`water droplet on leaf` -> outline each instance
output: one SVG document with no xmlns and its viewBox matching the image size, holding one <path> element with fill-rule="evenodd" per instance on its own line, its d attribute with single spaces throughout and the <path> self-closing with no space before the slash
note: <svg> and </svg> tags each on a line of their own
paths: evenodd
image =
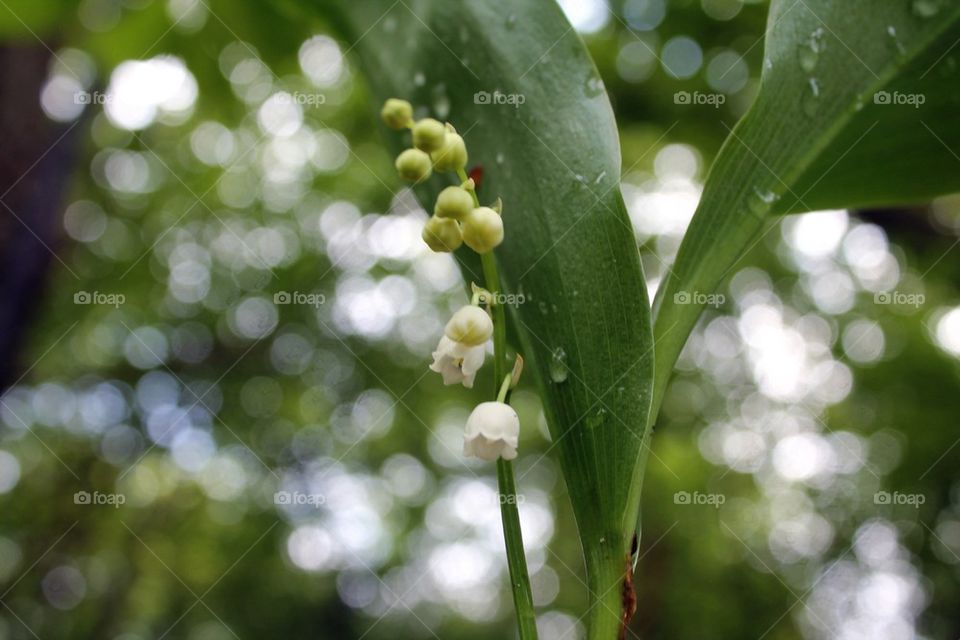
<svg viewBox="0 0 960 640">
<path fill-rule="evenodd" d="M 444 84 L 439 84 L 432 89 L 432 104 L 434 112 L 437 118 L 441 120 L 446 120 L 450 113 L 451 103 Z"/>
<path fill-rule="evenodd" d="M 914 14 L 923 18 L 929 18 L 935 16 L 940 10 L 941 0 L 914 0 L 912 4 L 912 9 Z"/>
<path fill-rule="evenodd" d="M 565 382 L 568 376 L 569 370 L 567 363 L 567 355 L 565 351 L 561 346 L 553 351 L 549 368 L 549 373 L 551 380 L 555 383 L 561 383 Z"/>
<path fill-rule="evenodd" d="M 906 53 L 906 49 L 903 44 L 898 38 L 896 29 L 893 25 L 889 25 L 886 30 L 888 35 L 891 39 L 898 53 L 902 58 Z"/>
<path fill-rule="evenodd" d="M 802 107 L 807 116 L 814 116 L 818 110 L 820 105 L 820 88 L 816 78 L 810 78 L 808 84 L 808 88 L 802 99 Z"/>
<path fill-rule="evenodd" d="M 586 86 L 586 93 L 588 97 L 595 97 L 603 93 L 605 89 L 602 79 L 599 76 L 593 75 L 588 80 Z"/>
<path fill-rule="evenodd" d="M 820 55 L 824 47 L 822 38 L 824 32 L 822 28 L 817 28 L 798 49 L 798 58 L 801 68 L 808 73 L 812 72 L 815 68 L 819 60 Z"/>
<path fill-rule="evenodd" d="M 604 407 L 600 407 L 594 415 L 588 417 L 586 421 L 586 425 L 588 429 L 593 430 L 602 426 L 606 422 L 607 411 Z"/>
<path fill-rule="evenodd" d="M 748 198 L 748 206 L 753 213 L 758 215 L 763 216 L 767 213 L 771 205 L 777 201 L 778 197 L 774 192 L 767 190 L 762 190 L 758 188 L 754 188 L 752 193 Z"/>
</svg>

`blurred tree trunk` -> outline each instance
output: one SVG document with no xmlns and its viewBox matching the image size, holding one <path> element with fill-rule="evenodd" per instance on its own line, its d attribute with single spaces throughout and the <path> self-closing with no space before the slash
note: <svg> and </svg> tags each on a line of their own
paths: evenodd
<svg viewBox="0 0 960 640">
<path fill-rule="evenodd" d="M 49 120 L 40 109 L 39 95 L 46 78 L 52 52 L 39 43 L 35 46 L 9 45 L 0 47 L 0 66 L 4 71 L 0 78 L 0 130 L 3 136 L 0 151 L 0 289 L 0 392 L 12 384 L 30 364 L 17 361 L 25 331 L 38 308 L 46 276 L 61 238 L 60 209 L 65 184 L 70 173 L 75 129 L 68 129 Z"/>
</svg>

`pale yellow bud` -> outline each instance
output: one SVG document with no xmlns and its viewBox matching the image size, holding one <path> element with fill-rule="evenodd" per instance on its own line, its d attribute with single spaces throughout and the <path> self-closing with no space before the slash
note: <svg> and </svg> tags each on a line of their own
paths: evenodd
<svg viewBox="0 0 960 640">
<path fill-rule="evenodd" d="M 454 172 L 467 167 L 468 156 L 464 140 L 459 134 L 447 132 L 443 147 L 431 154 L 434 164 L 436 170 L 442 172 Z"/>
<path fill-rule="evenodd" d="M 413 109 L 411 104 L 407 101 L 395 98 L 391 98 L 386 101 L 381 111 L 381 119 L 391 128 L 399 130 L 408 127 L 412 122 Z"/>
<path fill-rule="evenodd" d="M 422 234 L 422 238 L 429 248 L 435 252 L 450 252 L 454 251 L 462 245 L 462 235 L 460 227 L 455 220 L 448 218 L 441 218 L 434 216 L 429 219 L 425 225 Z"/>
<path fill-rule="evenodd" d="M 491 208 L 485 207 L 479 207 L 471 211 L 463 220 L 463 241 L 473 250 L 481 254 L 488 253 L 502 242 L 504 237 L 504 229 L 501 216 Z"/>
<path fill-rule="evenodd" d="M 414 146 L 419 149 L 429 153 L 439 150 L 444 146 L 447 133 L 446 127 L 440 122 L 434 119 L 426 118 L 419 121 L 414 125 L 412 133 Z"/>
<path fill-rule="evenodd" d="M 458 310 L 449 321 L 445 328 L 445 335 L 455 342 L 470 346 L 475 346 L 483 344 L 493 335 L 493 323 L 486 311 L 477 306 L 467 305 Z"/>
<path fill-rule="evenodd" d="M 396 168 L 401 177 L 409 181 L 416 182 L 421 182 L 429 178 L 432 172 L 432 165 L 431 160 L 428 154 L 418 149 L 407 149 L 398 156 L 395 163 Z"/>
<path fill-rule="evenodd" d="M 434 213 L 437 217 L 452 218 L 458 220 L 462 219 L 470 213 L 474 207 L 474 202 L 471 194 L 459 186 L 449 186 L 440 193 L 435 204 Z"/>
</svg>

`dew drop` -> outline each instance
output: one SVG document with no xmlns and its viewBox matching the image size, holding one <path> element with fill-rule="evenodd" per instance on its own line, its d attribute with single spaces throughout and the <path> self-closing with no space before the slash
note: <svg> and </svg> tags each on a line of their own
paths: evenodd
<svg viewBox="0 0 960 640">
<path fill-rule="evenodd" d="M 546 302 L 542 300 L 538 302 L 538 307 L 542 315 L 547 315 L 548 311 L 548 308 Z"/>
<path fill-rule="evenodd" d="M 511 14 L 507 19 L 507 20 L 506 24 L 508 29 L 512 29 L 516 26 L 517 22 L 517 17 L 515 14 Z"/>
<path fill-rule="evenodd" d="M 891 38 L 893 43 L 896 48 L 899 55 L 902 56 L 906 54 L 906 49 L 903 44 L 898 38 L 896 28 L 892 25 L 887 27 L 886 31 L 889 37 Z"/>
<path fill-rule="evenodd" d="M 498 165 L 502 165 L 505 161 L 505 156 L 503 152 L 498 152 L 496 155 L 496 162 Z"/>
<path fill-rule="evenodd" d="M 423 72 L 417 72 L 414 76 L 413 81 L 415 86 L 424 86 L 426 82 L 425 76 Z"/>
<path fill-rule="evenodd" d="M 602 79 L 598 75 L 593 75 L 587 80 L 585 93 L 590 97 L 595 97 L 603 93 L 605 89 Z"/>
<path fill-rule="evenodd" d="M 596 413 L 586 419 L 586 425 L 588 429 L 593 430 L 602 426 L 606 422 L 607 411 L 604 407 L 600 407 Z"/>
<path fill-rule="evenodd" d="M 778 196 L 774 192 L 767 190 L 762 190 L 758 188 L 754 188 L 752 193 L 748 198 L 748 206 L 753 213 L 762 216 L 766 214 L 770 206 L 778 200 Z"/>
<path fill-rule="evenodd" d="M 914 14 L 923 18 L 929 18 L 935 16 L 940 10 L 941 0 L 914 0 L 912 4 L 912 9 Z"/>
<path fill-rule="evenodd" d="M 439 84 L 432 89 L 432 107 L 437 118 L 441 120 L 446 120 L 449 115 L 451 107 L 451 103 L 444 84 Z"/>
<path fill-rule="evenodd" d="M 813 71 L 817 65 L 820 55 L 824 48 L 823 41 L 823 28 L 818 28 L 802 43 L 798 49 L 798 60 L 801 67 L 805 72 L 809 73 Z"/>
<path fill-rule="evenodd" d="M 551 380 L 555 383 L 562 383 L 566 381 L 568 376 L 569 370 L 567 363 L 567 355 L 565 351 L 561 346 L 553 351 L 549 367 L 549 373 Z"/>
<path fill-rule="evenodd" d="M 816 78 L 809 78 L 808 88 L 802 100 L 802 107 L 807 116 L 814 116 L 818 110 L 820 105 L 820 88 Z"/>
</svg>

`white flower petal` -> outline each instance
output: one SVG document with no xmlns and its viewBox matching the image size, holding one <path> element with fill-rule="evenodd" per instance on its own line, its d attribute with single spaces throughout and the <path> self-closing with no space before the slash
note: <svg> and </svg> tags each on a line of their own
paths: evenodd
<svg viewBox="0 0 960 640">
<path fill-rule="evenodd" d="M 501 457 L 507 460 L 513 460 L 517 455 L 519 432 L 519 417 L 513 408 L 503 403 L 495 402 L 484 402 L 476 407 L 467 420 L 464 439 L 464 454 L 491 461 Z"/>
<path fill-rule="evenodd" d="M 470 346 L 456 342 L 443 335 L 436 350 L 433 354 L 434 362 L 430 365 L 430 369 L 441 374 L 445 385 L 462 383 L 466 388 L 472 388 L 476 373 L 483 364 L 485 353 L 484 345 Z"/>
</svg>

